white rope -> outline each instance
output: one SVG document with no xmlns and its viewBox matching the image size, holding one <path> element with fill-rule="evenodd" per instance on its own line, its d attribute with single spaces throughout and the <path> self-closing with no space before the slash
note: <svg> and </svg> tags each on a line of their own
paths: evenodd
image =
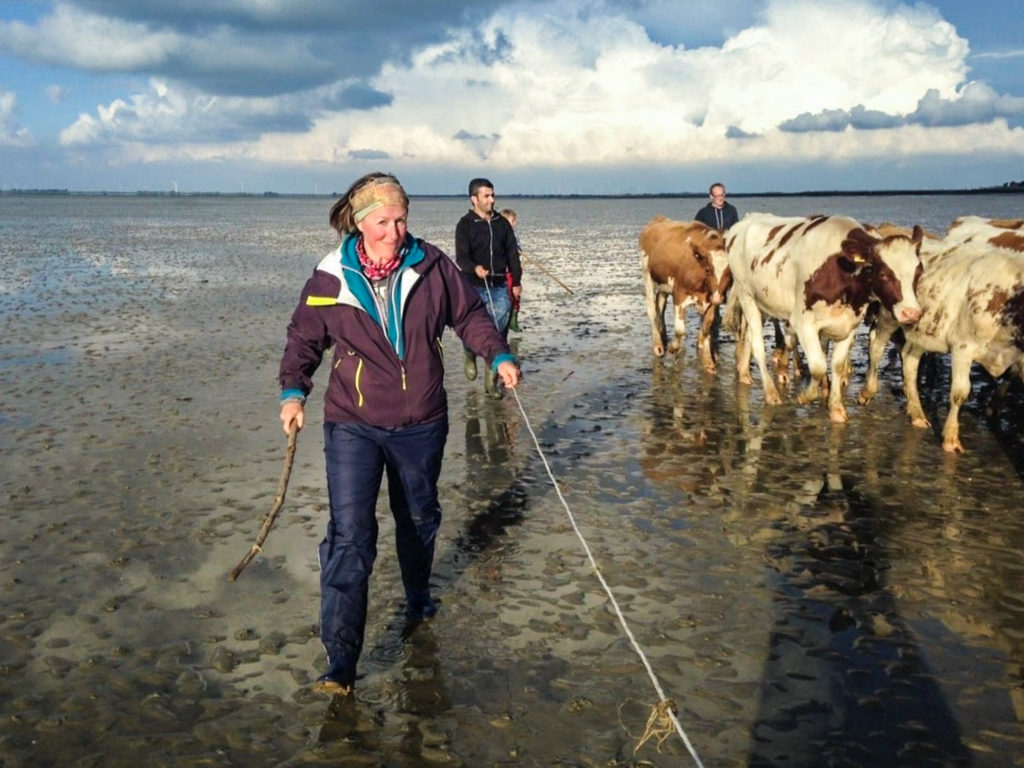
<svg viewBox="0 0 1024 768">
<path fill-rule="evenodd" d="M 593 568 L 596 575 L 605 591 L 614 610 L 633 648 L 640 658 L 648 674 L 660 700 L 671 721 L 697 766 L 703 768 L 703 764 L 679 722 L 664 692 L 652 667 L 629 627 L 616 599 L 602 574 L 594 557 L 557 482 L 524 409 L 523 404 L 516 389 L 511 389 L 527 428 L 559 499 L 562 503 L 571 524 Z"/>
</svg>

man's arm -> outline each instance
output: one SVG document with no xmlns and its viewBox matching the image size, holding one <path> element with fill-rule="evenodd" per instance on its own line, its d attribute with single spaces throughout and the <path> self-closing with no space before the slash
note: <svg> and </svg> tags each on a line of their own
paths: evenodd
<svg viewBox="0 0 1024 768">
<path fill-rule="evenodd" d="M 455 233 L 455 260 L 457 264 L 462 271 L 470 274 L 474 273 L 476 265 L 472 258 L 470 243 L 468 222 L 465 217 L 457 222 Z"/>
</svg>

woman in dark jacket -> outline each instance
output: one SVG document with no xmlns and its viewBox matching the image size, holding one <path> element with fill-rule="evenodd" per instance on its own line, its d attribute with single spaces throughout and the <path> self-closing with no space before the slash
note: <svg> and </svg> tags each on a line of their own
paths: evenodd
<svg viewBox="0 0 1024 768">
<path fill-rule="evenodd" d="M 368 585 L 376 554 L 376 502 L 385 469 L 396 530 L 396 548 L 405 591 L 407 612 L 414 618 L 428 618 L 437 611 L 429 589 L 435 538 L 441 518 L 437 487 L 448 424 L 441 336 L 451 326 L 464 344 L 486 359 L 508 388 L 519 385 L 519 365 L 487 314 L 479 296 L 452 261 L 434 246 L 407 234 L 408 197 L 395 177 L 374 172 L 356 181 L 331 210 L 330 220 L 343 242 L 320 262 L 304 287 L 287 331 L 287 341 L 280 367 L 282 395 L 280 418 L 286 433 L 305 426 L 304 404 L 325 350 L 335 347 L 325 398 L 324 434 L 330 516 L 325 537 L 319 548 L 321 571 L 321 636 L 328 656 L 329 670 L 316 681 L 315 689 L 346 695 L 353 687 L 366 624 Z"/>
</svg>

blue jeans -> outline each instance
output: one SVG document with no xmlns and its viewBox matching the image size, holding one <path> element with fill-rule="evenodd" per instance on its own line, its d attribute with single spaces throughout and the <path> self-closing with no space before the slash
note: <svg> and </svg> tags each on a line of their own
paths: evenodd
<svg viewBox="0 0 1024 768">
<path fill-rule="evenodd" d="M 491 285 L 475 288 L 485 306 L 497 329 L 503 336 L 507 336 L 511 310 L 511 300 L 507 285 L 503 283 L 499 285 Z"/>
<path fill-rule="evenodd" d="M 376 504 L 383 475 L 387 471 L 390 505 L 395 522 L 397 554 L 406 596 L 407 609 L 412 616 L 425 617 L 436 611 L 429 589 L 436 535 L 442 518 L 437 489 L 449 421 L 445 417 L 426 424 L 395 428 L 380 428 L 359 424 L 325 422 L 324 437 L 330 512 L 326 535 L 319 547 L 321 592 L 321 637 L 331 665 L 339 663 L 348 668 L 354 681 L 356 664 L 362 649 L 367 613 L 368 584 L 377 552 L 378 526 L 376 516 Z"/>
</svg>

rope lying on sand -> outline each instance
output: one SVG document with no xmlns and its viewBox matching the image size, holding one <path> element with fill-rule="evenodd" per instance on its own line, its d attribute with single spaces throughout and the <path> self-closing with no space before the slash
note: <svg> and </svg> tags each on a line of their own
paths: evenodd
<svg viewBox="0 0 1024 768">
<path fill-rule="evenodd" d="M 646 731 L 637 746 L 637 750 L 649 739 L 653 736 L 657 738 L 659 748 L 670 732 L 666 721 L 670 721 L 678 733 L 698 768 L 703 768 L 703 764 L 679 722 L 676 715 L 674 702 L 666 696 L 650 663 L 636 640 L 625 619 L 617 601 L 608 584 L 603 576 L 566 500 L 563 495 L 540 445 L 539 440 L 530 424 L 521 400 L 516 389 L 511 389 L 528 430 L 557 495 L 582 546 L 633 648 L 640 658 L 659 697 L 659 703 L 654 708 L 648 721 Z"/>
<path fill-rule="evenodd" d="M 283 468 L 274 502 L 260 529 L 257 539 L 248 552 L 229 574 L 228 579 L 231 582 L 235 581 L 241 572 L 262 549 L 262 545 L 267 537 L 277 515 L 283 505 L 296 450 L 298 429 L 294 420 L 290 427 Z"/>
</svg>

